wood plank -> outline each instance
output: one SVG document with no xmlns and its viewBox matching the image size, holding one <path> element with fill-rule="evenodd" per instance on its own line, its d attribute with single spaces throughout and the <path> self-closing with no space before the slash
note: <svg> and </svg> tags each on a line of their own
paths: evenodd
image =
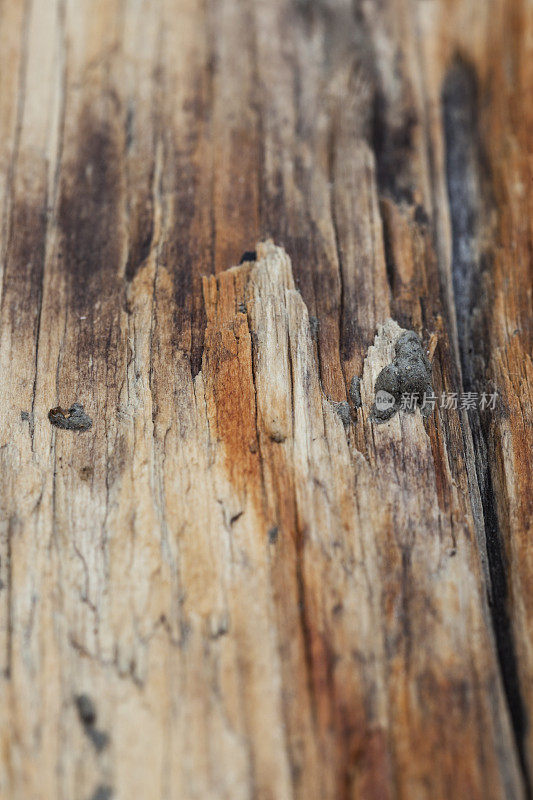
<svg viewBox="0 0 533 800">
<path fill-rule="evenodd" d="M 0 659 L 0 798 L 144 798 L 524 798 L 531 794 L 533 689 L 531 456 L 533 410 L 531 280 L 531 3 L 527 0 L 389 0 L 380 3 L 345 0 L 91 0 L 5 0 L 0 5 L 0 256 L 0 465 Z M 437 409 L 428 419 L 401 411 L 380 425 L 372 415 L 375 382 L 404 330 L 415 330 L 430 353 L 434 392 L 497 392 L 496 410 Z M 49 410 L 81 403 L 93 422 L 86 432 L 58 428 L 49 421 Z M 360 406 L 349 386 L 360 378 Z"/>
</svg>

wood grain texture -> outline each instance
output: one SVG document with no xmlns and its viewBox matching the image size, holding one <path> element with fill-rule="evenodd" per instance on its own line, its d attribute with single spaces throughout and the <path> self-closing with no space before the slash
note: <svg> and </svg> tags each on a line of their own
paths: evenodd
<svg viewBox="0 0 533 800">
<path fill-rule="evenodd" d="M 526 798 L 531 796 L 533 687 L 533 494 L 532 174 L 533 5 L 526 0 L 4 0 L 0 4 L 0 473 L 0 797 L 12 800 L 141 800 L 404 798 Z M 498 392 L 495 411 L 437 409 L 429 419 L 401 412 L 384 425 L 373 421 L 374 382 L 403 330 L 416 330 L 431 354 L 434 392 Z M 87 432 L 56 429 L 49 422 L 48 411 L 80 402 L 94 422 Z M 361 406 L 356 408 L 348 390 L 354 376 L 361 379 Z M 256 260 L 233 265 L 255 247 Z"/>
</svg>

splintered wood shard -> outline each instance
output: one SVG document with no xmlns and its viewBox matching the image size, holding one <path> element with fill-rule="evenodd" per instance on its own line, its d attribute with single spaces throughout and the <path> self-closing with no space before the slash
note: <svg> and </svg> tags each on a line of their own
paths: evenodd
<svg viewBox="0 0 533 800">
<path fill-rule="evenodd" d="M 341 720 L 347 712 L 359 721 L 350 734 L 353 748 L 375 747 L 372 765 L 363 758 L 354 779 L 388 782 L 393 778 L 389 736 L 405 780 L 415 780 L 411 752 L 431 752 L 443 736 L 458 758 L 469 748 L 471 765 L 477 763 L 475 731 L 481 714 L 485 733 L 493 743 L 492 776 L 496 781 L 519 781 L 510 730 L 506 722 L 507 755 L 502 759 L 499 747 L 501 731 L 493 726 L 494 714 L 506 718 L 484 597 L 484 585 L 468 504 L 449 476 L 445 441 L 431 442 L 420 414 L 397 415 L 388 425 L 376 426 L 371 414 L 376 379 L 383 367 L 394 359 L 395 344 L 405 331 L 390 319 L 381 327 L 365 359 L 361 384 L 362 420 L 367 449 L 362 453 L 321 387 L 312 332 L 305 303 L 294 285 L 290 261 L 285 251 L 269 242 L 257 245 L 257 260 L 204 279 L 207 325 L 202 371 L 196 378 L 198 409 L 206 416 L 211 458 L 209 472 L 198 479 L 213 483 L 212 511 L 203 504 L 214 536 L 227 537 L 228 566 L 217 564 L 226 597 L 230 636 L 246 643 L 269 669 L 248 688 L 259 705 L 252 713 L 257 737 L 266 736 L 264 713 L 272 726 L 287 724 L 290 740 L 300 731 L 299 757 L 306 764 L 304 780 L 313 796 L 317 780 L 328 797 L 328 776 L 342 772 L 346 731 Z M 283 796 L 293 751 L 277 750 L 272 741 L 271 762 L 262 779 Z M 468 626 L 449 626 L 446 621 L 459 609 Z M 328 774 L 319 770 L 321 751 L 335 767 Z M 474 707 L 460 698 L 480 691 L 481 704 Z M 291 648 L 289 664 L 280 659 L 276 647 Z M 254 692 L 268 691 L 268 710 Z M 390 683 L 390 674 L 405 675 L 400 684 Z M 468 767 L 460 780 L 476 780 Z M 290 682 L 291 699 L 279 691 Z M 301 669 L 308 679 L 302 684 L 296 677 Z M 478 633 L 475 640 L 468 633 L 472 625 Z M 198 526 L 205 532 L 207 519 Z M 193 616 L 198 610 L 186 604 Z"/>
</svg>

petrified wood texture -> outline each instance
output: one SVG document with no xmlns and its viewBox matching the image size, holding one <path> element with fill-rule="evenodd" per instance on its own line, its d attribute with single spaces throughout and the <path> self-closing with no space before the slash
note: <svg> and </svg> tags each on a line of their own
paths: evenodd
<svg viewBox="0 0 533 800">
<path fill-rule="evenodd" d="M 0 3 L 0 312 L 0 659 L 0 797 L 12 800 L 142 800 L 404 798 L 528 798 L 533 767 L 533 504 L 532 236 L 533 5 L 525 0 L 5 0 Z M 415 330 L 429 352 L 434 392 L 498 392 L 496 410 L 437 409 L 430 417 L 400 412 L 379 425 L 371 415 L 376 377 L 395 357 L 395 343 L 404 330 Z M 360 400 L 349 388 L 360 377 Z"/>
</svg>

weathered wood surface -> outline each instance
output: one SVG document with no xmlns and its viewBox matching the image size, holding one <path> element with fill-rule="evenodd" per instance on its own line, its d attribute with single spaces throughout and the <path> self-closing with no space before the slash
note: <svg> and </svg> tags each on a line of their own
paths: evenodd
<svg viewBox="0 0 533 800">
<path fill-rule="evenodd" d="M 1 202 L 0 449 L 2 484 L 0 531 L 0 797 L 15 800 L 271 798 L 526 798 L 530 793 L 533 753 L 532 363 L 531 265 L 533 86 L 533 5 L 526 0 L 44 0 L 2 0 L 0 6 L 0 198 Z M 434 391 L 498 391 L 496 411 L 437 410 L 430 418 L 401 413 L 379 426 L 370 418 L 375 378 L 390 360 L 401 328 L 417 330 L 431 353 Z M 53 428 L 47 412 L 80 401 L 94 422 L 86 433 Z M 361 377 L 362 405 L 347 426 L 339 415 L 353 376 Z M 257 260 L 227 269 L 258 241 Z"/>
</svg>

